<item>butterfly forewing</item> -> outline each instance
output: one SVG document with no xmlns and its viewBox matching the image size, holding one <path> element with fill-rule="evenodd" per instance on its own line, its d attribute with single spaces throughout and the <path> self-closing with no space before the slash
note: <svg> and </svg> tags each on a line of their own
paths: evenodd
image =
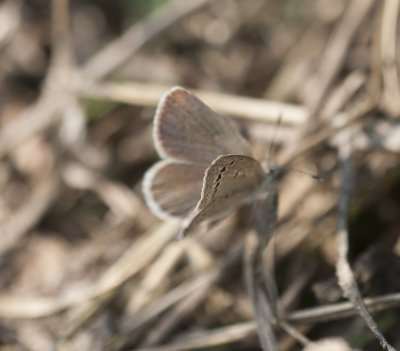
<svg viewBox="0 0 400 351">
<path fill-rule="evenodd" d="M 225 155 L 217 158 L 206 171 L 204 178 L 201 198 L 197 206 L 193 215 L 189 218 L 185 227 L 180 235 L 184 236 L 195 229 L 204 219 L 211 220 L 220 218 L 227 214 L 257 194 L 257 191 L 262 189 L 267 176 L 259 162 L 250 157 L 242 155 Z"/>
<path fill-rule="evenodd" d="M 147 171 L 143 183 L 143 190 L 146 201 L 150 208 L 158 217 L 163 219 L 170 218 L 183 218 L 193 211 L 197 204 L 200 198 L 204 175 L 206 166 L 202 164 L 195 164 L 181 163 L 171 160 L 165 160 L 159 162 Z"/>
<path fill-rule="evenodd" d="M 205 163 L 208 165 L 220 155 L 233 154 L 237 154 L 251 156 L 251 150 L 247 142 L 241 135 L 237 127 L 231 119 L 219 115 L 212 110 L 191 93 L 183 88 L 176 87 L 166 94 L 161 100 L 157 109 L 154 124 L 154 141 L 158 152 L 164 158 L 170 158 L 178 160 L 196 163 Z"/>
<path fill-rule="evenodd" d="M 222 155 L 217 158 L 206 171 L 204 178 L 201 199 L 196 210 L 201 210 L 206 207 L 211 203 L 227 200 L 232 200 L 233 197 L 240 196 L 245 196 L 258 188 L 262 183 L 265 178 L 265 173 L 258 161 L 250 157 L 242 155 Z"/>
</svg>

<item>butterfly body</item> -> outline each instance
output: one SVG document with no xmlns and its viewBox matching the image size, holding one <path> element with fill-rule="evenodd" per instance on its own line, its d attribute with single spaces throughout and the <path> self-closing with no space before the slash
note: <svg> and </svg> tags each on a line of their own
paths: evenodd
<svg viewBox="0 0 400 351">
<path fill-rule="evenodd" d="M 157 151 L 163 159 L 146 172 L 143 185 L 145 198 L 150 208 L 159 218 L 176 218 L 184 220 L 180 238 L 194 231 L 202 222 L 219 220 L 244 203 L 267 191 L 273 183 L 274 171 L 266 172 L 258 161 L 253 158 L 249 144 L 241 135 L 235 124 L 228 118 L 217 114 L 186 89 L 177 87 L 168 92 L 161 100 L 155 115 L 153 138 Z"/>
</svg>

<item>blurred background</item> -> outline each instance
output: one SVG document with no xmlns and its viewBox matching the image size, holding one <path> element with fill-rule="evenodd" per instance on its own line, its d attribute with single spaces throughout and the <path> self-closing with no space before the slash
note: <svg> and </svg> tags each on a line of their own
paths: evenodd
<svg viewBox="0 0 400 351">
<path fill-rule="evenodd" d="M 144 204 L 141 188 L 143 173 L 159 159 L 152 142 L 152 119 L 160 96 L 173 86 L 180 85 L 192 90 L 216 111 L 236 119 L 259 161 L 264 159 L 275 134 L 272 163 L 322 175 L 323 182 L 292 172 L 279 183 L 278 221 L 275 232 L 275 268 L 280 308 L 299 333 L 311 341 L 332 337 L 342 338 L 354 349 L 379 350 L 379 343 L 344 297 L 337 281 L 338 237 L 343 224 L 349 235 L 349 260 L 363 297 L 368 297 L 378 327 L 393 346 L 400 349 L 400 236 L 400 163 L 399 0 L 249 0 L 98 0 L 1 0 L 0 7 L 0 345 L 3 350 L 261 350 L 252 305 L 244 280 L 244 253 L 252 215 L 245 208 L 216 226 L 177 243 L 178 224 L 159 221 Z M 274 333 L 280 350 L 302 350 L 304 345 L 277 326 Z"/>
</svg>

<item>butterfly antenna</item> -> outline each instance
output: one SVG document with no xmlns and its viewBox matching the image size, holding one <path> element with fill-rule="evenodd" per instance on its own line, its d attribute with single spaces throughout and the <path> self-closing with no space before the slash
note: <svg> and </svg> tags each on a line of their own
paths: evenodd
<svg viewBox="0 0 400 351">
<path fill-rule="evenodd" d="M 309 176 L 314 179 L 320 181 L 324 180 L 323 179 L 323 177 L 321 175 L 317 174 L 313 174 L 309 172 L 297 169 L 292 168 L 288 168 L 284 167 L 280 169 L 282 169 L 293 172 Z"/>
<path fill-rule="evenodd" d="M 276 123 L 276 127 L 275 132 L 272 138 L 267 155 L 266 161 L 268 166 L 269 164 L 270 166 L 270 157 L 272 152 L 273 146 L 274 146 L 277 134 L 280 127 L 281 122 L 282 118 L 282 115 L 280 114 Z"/>
<path fill-rule="evenodd" d="M 275 132 L 271 141 L 267 155 L 267 164 L 269 167 L 270 163 L 270 155 L 271 157 L 273 147 L 275 143 L 276 137 L 278 133 L 281 123 L 282 117 L 281 113 L 277 120 Z M 323 179 L 322 175 L 317 174 L 313 174 L 309 172 L 292 168 L 280 167 L 279 168 L 279 169 L 293 172 L 309 176 L 313 179 L 320 181 L 324 180 Z"/>
</svg>

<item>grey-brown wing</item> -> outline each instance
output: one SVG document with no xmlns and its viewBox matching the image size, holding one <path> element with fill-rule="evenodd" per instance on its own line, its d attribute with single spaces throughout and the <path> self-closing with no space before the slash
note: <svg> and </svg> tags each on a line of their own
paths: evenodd
<svg viewBox="0 0 400 351">
<path fill-rule="evenodd" d="M 238 154 L 251 156 L 251 150 L 247 141 L 243 138 L 234 122 L 230 119 L 216 113 L 189 91 L 180 87 L 175 87 L 170 91 L 161 99 L 155 114 L 153 136 L 157 150 L 162 157 L 191 162 L 205 163 L 208 165 L 220 155 L 233 154 Z"/>
<path fill-rule="evenodd" d="M 226 201 L 231 203 L 235 203 L 236 198 L 244 197 L 248 196 L 261 185 L 264 180 L 266 175 L 259 162 L 250 157 L 242 155 L 224 155 L 218 157 L 207 169 L 205 173 L 200 201 L 196 209 L 201 210 L 209 206 L 222 201 Z"/>
<path fill-rule="evenodd" d="M 181 234 L 183 237 L 192 231 L 204 220 L 214 220 L 222 217 L 253 197 L 262 186 L 267 176 L 259 162 L 250 157 L 241 155 L 225 155 L 217 158 L 210 166 L 205 173 L 202 190 L 201 198 L 193 214 L 188 220 Z"/>
<path fill-rule="evenodd" d="M 147 204 L 154 214 L 161 219 L 172 218 L 183 218 L 192 213 L 200 198 L 204 175 L 206 166 L 202 164 L 195 164 L 181 163 L 171 160 L 164 160 L 158 162 L 146 172 L 143 182 L 143 191 L 145 198 Z"/>
</svg>

